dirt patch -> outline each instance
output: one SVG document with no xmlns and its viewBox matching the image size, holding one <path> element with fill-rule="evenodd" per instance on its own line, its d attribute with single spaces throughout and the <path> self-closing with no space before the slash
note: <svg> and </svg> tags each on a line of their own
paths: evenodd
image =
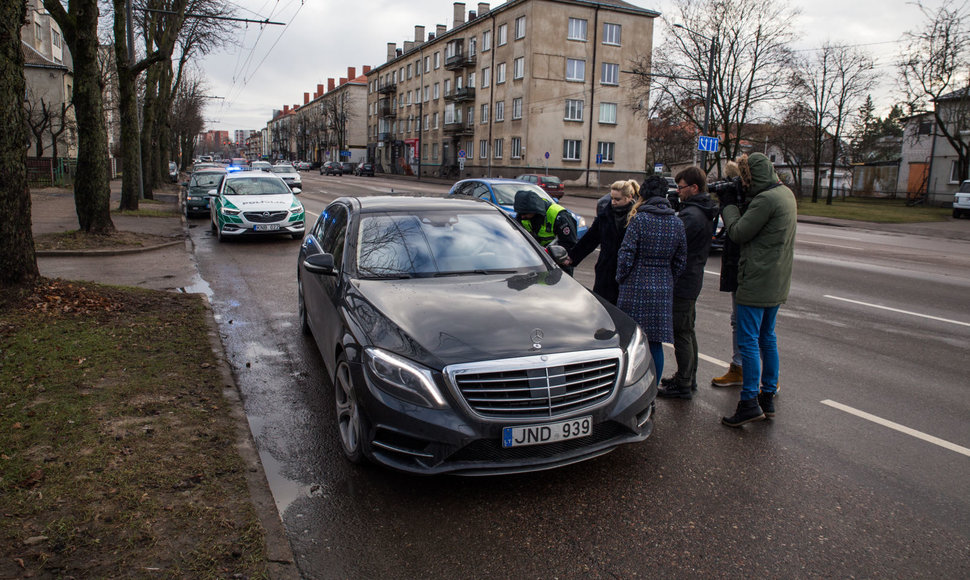
<svg viewBox="0 0 970 580">
<path fill-rule="evenodd" d="M 150 247 L 174 241 L 179 238 L 124 231 L 119 231 L 106 235 L 91 234 L 76 230 L 60 233 L 41 234 L 34 236 L 35 250 L 40 251 L 63 250 L 83 250 L 116 249 Z"/>
</svg>

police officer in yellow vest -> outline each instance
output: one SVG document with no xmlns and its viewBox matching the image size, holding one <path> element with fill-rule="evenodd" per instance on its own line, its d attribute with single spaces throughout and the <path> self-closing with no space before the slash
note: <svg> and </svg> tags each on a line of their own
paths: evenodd
<svg viewBox="0 0 970 580">
<path fill-rule="evenodd" d="M 534 191 L 528 190 L 519 190 L 515 196 L 513 209 L 516 213 L 516 218 L 532 235 L 543 247 L 547 246 L 554 241 L 568 251 L 578 243 L 577 226 L 569 211 L 560 205 L 547 201 Z M 566 269 L 567 273 L 571 273 L 572 267 Z"/>
<path fill-rule="evenodd" d="M 534 191 L 526 190 L 519 190 L 515 196 L 513 209 L 516 213 L 516 218 L 533 236 L 543 246 L 547 246 L 555 240 L 567 250 L 572 249 L 578 241 L 576 225 L 571 215 L 563 206 L 547 201 Z"/>
</svg>

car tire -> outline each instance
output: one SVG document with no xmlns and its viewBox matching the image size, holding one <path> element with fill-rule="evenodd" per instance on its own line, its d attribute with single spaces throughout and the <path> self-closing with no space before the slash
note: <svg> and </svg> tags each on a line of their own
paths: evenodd
<svg viewBox="0 0 970 580">
<path fill-rule="evenodd" d="M 361 412 L 357 399 L 356 390 L 353 382 L 351 369 L 345 355 L 341 354 L 338 358 L 333 381 L 335 396 L 336 424 L 341 447 L 347 460 L 354 464 L 360 464 L 365 462 L 365 457 L 363 453 L 363 438 L 366 428 L 366 422 Z"/>
<path fill-rule="evenodd" d="M 298 273 L 298 315 L 300 327 L 302 334 L 306 336 L 312 336 L 312 331 L 309 325 L 306 308 L 301 276 Z"/>
<path fill-rule="evenodd" d="M 962 216 L 962 211 L 958 209 L 953 209 L 953 214 L 952 214 L 954 219 L 960 219 Z"/>
</svg>

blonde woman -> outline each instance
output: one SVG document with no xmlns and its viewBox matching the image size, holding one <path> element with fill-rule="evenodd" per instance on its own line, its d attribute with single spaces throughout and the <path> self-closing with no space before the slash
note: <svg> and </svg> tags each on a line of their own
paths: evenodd
<svg viewBox="0 0 970 580">
<path fill-rule="evenodd" d="M 596 217 L 587 232 L 569 252 L 571 263 L 576 266 L 595 249 L 599 246 L 600 250 L 594 269 L 595 274 L 593 290 L 597 295 L 616 305 L 619 291 L 619 286 L 616 280 L 617 254 L 625 233 L 629 216 L 639 189 L 639 184 L 633 180 L 612 182 L 609 195 L 605 195 L 597 202 Z"/>
</svg>

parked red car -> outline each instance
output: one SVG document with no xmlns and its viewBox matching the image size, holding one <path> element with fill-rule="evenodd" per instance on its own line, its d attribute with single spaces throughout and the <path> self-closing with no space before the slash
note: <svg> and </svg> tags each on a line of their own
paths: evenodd
<svg viewBox="0 0 970 580">
<path fill-rule="evenodd" d="M 516 177 L 517 180 L 528 182 L 539 186 L 551 196 L 557 199 L 561 199 L 565 196 L 564 183 L 557 177 L 548 175 L 536 174 L 524 174 Z"/>
</svg>

